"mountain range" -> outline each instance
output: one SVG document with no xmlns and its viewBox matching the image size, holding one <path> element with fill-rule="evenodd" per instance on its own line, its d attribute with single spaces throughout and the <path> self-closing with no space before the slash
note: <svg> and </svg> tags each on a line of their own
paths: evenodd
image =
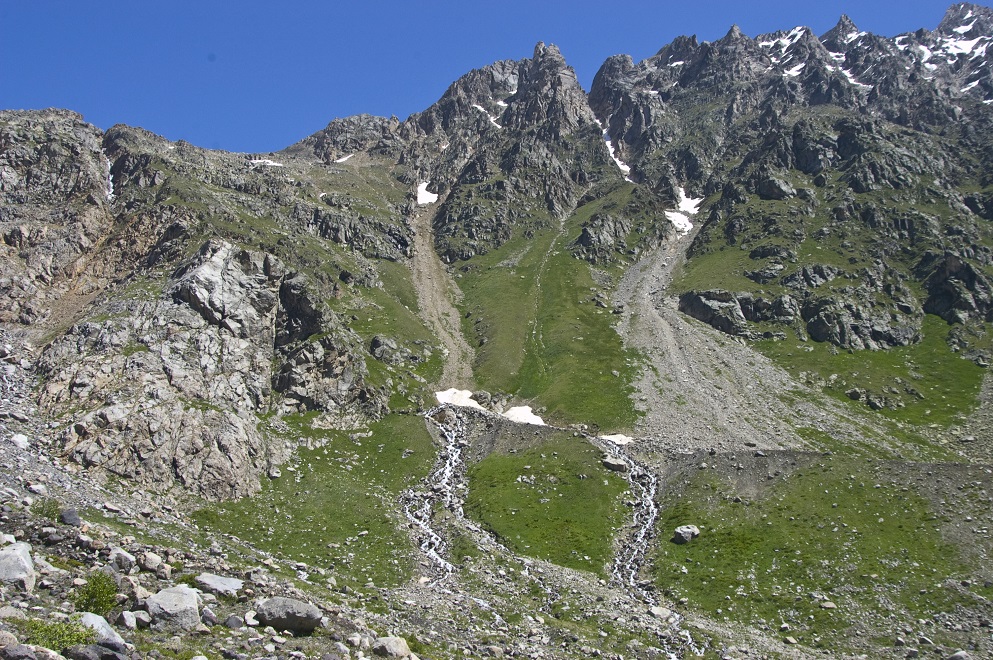
<svg viewBox="0 0 993 660">
<path fill-rule="evenodd" d="M 363 115 L 339 119 L 281 152 L 241 154 L 209 150 L 120 124 L 104 132 L 68 109 L 0 111 L 0 422 L 4 547 L 0 553 L 0 633 L 75 658 L 134 653 L 150 657 L 358 657 L 367 652 L 425 657 L 986 657 L 993 652 L 991 572 L 993 229 L 993 9 L 959 2 L 936 27 L 888 38 L 861 31 L 846 15 L 823 36 L 801 27 L 751 38 L 735 27 L 714 43 L 680 36 L 644 61 L 611 56 L 585 92 L 557 47 L 539 42 L 530 58 L 497 62 L 459 77 L 433 106 L 404 120 Z M 118 645 L 59 647 L 31 621 L 49 619 L 73 625 L 94 570 L 112 576 L 116 594 L 100 612 L 125 635 Z M 185 624 L 158 613 L 158 592 L 197 586 L 204 597 Z M 254 617 L 283 596 L 319 609 L 314 626 Z M 6 562 L 25 543 L 34 557 L 30 578 L 7 579 Z M 216 586 L 218 575 L 242 582 L 230 592 Z"/>
</svg>

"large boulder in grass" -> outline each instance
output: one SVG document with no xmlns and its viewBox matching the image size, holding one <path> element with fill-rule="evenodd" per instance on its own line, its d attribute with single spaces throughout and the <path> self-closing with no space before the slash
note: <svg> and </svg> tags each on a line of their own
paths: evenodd
<svg viewBox="0 0 993 660">
<path fill-rule="evenodd" d="M 222 595 L 236 597 L 238 592 L 244 585 L 244 581 L 236 578 L 225 577 L 209 573 L 202 573 L 195 578 L 196 582 L 203 590 Z"/>
<path fill-rule="evenodd" d="M 163 590 L 146 599 L 146 604 L 153 628 L 169 630 L 195 630 L 200 623 L 200 614 L 199 610 L 200 600 L 196 591 L 185 585 L 180 585 Z"/>
<path fill-rule="evenodd" d="M 677 527 L 674 531 L 674 535 L 672 539 L 672 542 L 680 545 L 688 543 L 700 535 L 700 529 L 694 525 L 685 525 Z"/>
<path fill-rule="evenodd" d="M 257 609 L 256 617 L 262 626 L 271 626 L 277 630 L 288 630 L 294 633 L 310 633 L 321 624 L 322 614 L 316 606 L 299 600 L 283 597 L 275 597 L 262 602 Z"/>
<path fill-rule="evenodd" d="M 36 580 L 34 565 L 31 555 L 31 545 L 24 542 L 18 542 L 0 549 L 0 583 L 11 584 L 29 593 L 33 590 Z"/>
<path fill-rule="evenodd" d="M 405 638 L 389 636 L 376 639 L 372 646 L 373 655 L 390 658 L 406 658 L 412 653 Z"/>
</svg>

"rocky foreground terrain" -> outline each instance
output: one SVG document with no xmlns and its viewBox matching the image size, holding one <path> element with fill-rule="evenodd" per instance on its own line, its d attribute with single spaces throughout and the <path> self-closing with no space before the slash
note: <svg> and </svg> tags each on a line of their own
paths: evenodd
<svg viewBox="0 0 993 660">
<path fill-rule="evenodd" d="M 408 118 L 346 117 L 276 154 L 236 154 L 208 150 L 119 124 L 104 132 L 69 110 L 0 111 L 0 658 L 386 657 L 678 658 L 980 658 L 993 656 L 993 432 L 990 425 L 993 300 L 993 130 L 993 10 L 960 2 L 934 28 L 888 38 L 861 31 L 846 17 L 820 38 L 803 27 L 751 38 L 735 27 L 715 43 L 682 36 L 643 62 L 612 56 L 585 92 L 556 46 L 539 43 L 530 58 L 498 62 L 462 76 L 433 106 Z"/>
</svg>

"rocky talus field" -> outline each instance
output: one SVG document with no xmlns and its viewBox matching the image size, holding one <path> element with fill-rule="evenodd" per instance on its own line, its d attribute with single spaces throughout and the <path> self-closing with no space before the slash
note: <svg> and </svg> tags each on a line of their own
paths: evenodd
<svg viewBox="0 0 993 660">
<path fill-rule="evenodd" d="M 493 63 L 457 79 L 434 105 L 403 120 L 362 115 L 341 119 L 279 152 L 243 154 L 209 150 L 121 124 L 102 131 L 68 108 L 0 112 L 0 659 L 386 658 L 993 658 L 993 338 L 993 9 L 959 2 L 934 27 L 892 37 L 864 32 L 845 16 L 821 37 L 802 27 L 751 37 L 735 27 L 714 43 L 681 36 L 644 61 L 611 56 L 585 91 L 557 46 L 538 43 L 530 57 Z"/>
</svg>

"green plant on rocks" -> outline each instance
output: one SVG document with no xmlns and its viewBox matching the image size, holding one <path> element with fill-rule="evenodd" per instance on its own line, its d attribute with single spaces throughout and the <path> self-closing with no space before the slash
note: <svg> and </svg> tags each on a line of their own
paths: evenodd
<svg viewBox="0 0 993 660">
<path fill-rule="evenodd" d="M 104 616 L 116 606 L 117 585 L 110 575 L 101 571 L 93 571 L 86 578 L 86 584 L 78 587 L 72 601 L 77 611 L 84 611 Z"/>
<path fill-rule="evenodd" d="M 20 624 L 25 636 L 23 642 L 30 644 L 58 651 L 77 645 L 88 645 L 94 643 L 96 639 L 96 632 L 84 626 L 75 617 L 67 621 L 47 621 L 39 619 L 29 619 Z"/>
</svg>

